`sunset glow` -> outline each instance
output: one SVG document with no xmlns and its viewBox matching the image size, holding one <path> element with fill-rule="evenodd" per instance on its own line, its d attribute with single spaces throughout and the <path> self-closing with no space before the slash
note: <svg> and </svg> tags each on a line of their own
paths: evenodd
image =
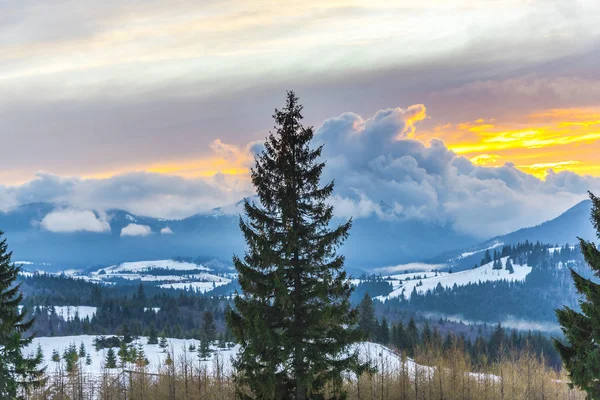
<svg viewBox="0 0 600 400">
<path fill-rule="evenodd" d="M 517 117 L 512 121 L 506 121 L 479 119 L 467 122 L 437 126 L 431 132 L 416 132 L 415 137 L 424 140 L 431 137 L 440 138 L 456 153 L 470 159 L 475 165 L 499 166 L 511 161 L 520 169 L 541 178 L 545 176 L 549 168 L 555 171 L 568 170 L 583 174 L 597 175 L 600 169 L 597 154 L 600 149 L 600 112 L 596 109 L 588 108 L 582 109 L 570 108 L 568 109 L 552 109 L 530 114 L 523 117 Z"/>
</svg>

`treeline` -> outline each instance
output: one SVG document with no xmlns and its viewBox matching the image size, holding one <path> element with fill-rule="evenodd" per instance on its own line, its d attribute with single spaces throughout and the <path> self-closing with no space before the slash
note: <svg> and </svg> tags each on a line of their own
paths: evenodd
<svg viewBox="0 0 600 400">
<path fill-rule="evenodd" d="M 359 283 L 355 287 L 351 295 L 350 300 L 353 304 L 358 304 L 367 292 L 371 297 L 384 296 L 390 293 L 393 289 L 392 285 L 380 275 L 378 276 L 374 275 L 368 276 L 364 273 L 359 279 Z"/>
<path fill-rule="evenodd" d="M 493 255 L 488 248 L 479 264 L 474 266 L 475 268 L 503 258 L 508 257 L 513 260 L 516 264 L 524 265 L 526 264 L 531 266 L 540 264 L 543 260 L 549 256 L 557 261 L 565 261 L 576 259 L 583 260 L 581 253 L 578 247 L 567 244 L 562 246 L 556 245 L 544 244 L 540 242 L 533 243 L 526 240 L 522 243 L 503 245 L 500 250 L 494 248 Z M 549 249 L 553 249 L 551 252 Z"/>
<path fill-rule="evenodd" d="M 54 306 L 26 306 L 26 310 L 36 318 L 32 329 L 39 336 L 58 336 L 86 334 L 91 335 L 117 335 L 148 336 L 154 335 L 176 338 L 189 338 L 200 339 L 205 320 L 209 318 L 214 321 L 216 332 L 224 340 L 230 340 L 230 333 L 226 326 L 224 313 L 229 305 L 229 300 L 225 298 L 200 296 L 192 292 L 179 291 L 176 297 L 163 292 L 150 297 L 146 296 L 146 286 L 139 285 L 132 295 L 106 297 L 106 288 L 94 284 L 88 300 L 83 302 L 97 306 L 95 316 L 84 318 L 76 314 L 66 321 L 57 314 Z M 27 304 L 33 302 L 29 297 Z"/>
<path fill-rule="evenodd" d="M 102 285 L 63 275 L 57 276 L 37 273 L 30 276 L 19 276 L 18 282 L 21 286 L 21 291 L 24 296 L 24 305 L 30 307 L 46 305 L 44 306 L 77 306 L 81 305 L 92 306 L 100 306 L 103 300 L 111 298 L 125 298 L 130 299 L 137 294 L 140 284 L 129 281 L 127 285 Z M 154 298 L 158 298 L 162 296 L 175 297 L 180 295 L 181 290 L 159 288 L 151 284 L 142 284 L 148 301 L 151 305 Z M 197 297 L 203 297 L 198 292 Z"/>
<path fill-rule="evenodd" d="M 521 333 L 514 330 L 507 330 L 498 323 L 489 337 L 479 334 L 473 341 L 464 334 L 456 334 L 452 332 L 442 334 L 437 326 L 431 326 L 427 320 L 419 327 L 412 317 L 406 325 L 401 321 L 390 324 L 385 316 L 378 320 L 375 316 L 375 311 L 373 303 L 370 297 L 366 295 L 360 305 L 359 310 L 360 319 L 359 326 L 365 338 L 396 349 L 405 354 L 413 356 L 417 353 L 419 348 L 430 347 L 438 348 L 445 351 L 458 344 L 471 364 L 478 370 L 484 370 L 493 364 L 498 362 L 512 352 L 526 352 L 551 367 L 559 370 L 562 364 L 560 357 L 553 344 L 552 340 L 538 332 Z"/>
</svg>

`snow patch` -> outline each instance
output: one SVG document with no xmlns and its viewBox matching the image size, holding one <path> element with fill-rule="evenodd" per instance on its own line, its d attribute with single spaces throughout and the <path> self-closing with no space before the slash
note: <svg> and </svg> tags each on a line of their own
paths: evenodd
<svg viewBox="0 0 600 400">
<path fill-rule="evenodd" d="M 504 245 L 504 243 L 500 242 L 495 242 L 495 243 L 488 247 L 470 252 L 464 252 L 460 254 L 457 258 L 459 260 L 473 255 L 482 252 L 489 250 L 491 250 Z"/>
<path fill-rule="evenodd" d="M 418 294 L 424 294 L 429 290 L 434 290 L 439 284 L 445 288 L 452 288 L 455 284 L 458 286 L 464 286 L 473 283 L 505 280 L 510 282 L 519 281 L 524 281 L 527 275 L 531 272 L 532 268 L 526 265 L 513 264 L 514 273 L 511 273 L 505 269 L 506 261 L 508 257 L 501 258 L 502 269 L 498 270 L 493 270 L 493 261 L 480 267 L 453 273 L 442 273 L 438 272 L 436 276 L 430 276 L 426 278 L 405 280 L 394 290 L 389 295 L 376 297 L 379 301 L 384 301 L 402 296 L 408 300 L 414 288 Z M 401 277 L 404 275 L 397 275 L 394 277 Z"/>
</svg>

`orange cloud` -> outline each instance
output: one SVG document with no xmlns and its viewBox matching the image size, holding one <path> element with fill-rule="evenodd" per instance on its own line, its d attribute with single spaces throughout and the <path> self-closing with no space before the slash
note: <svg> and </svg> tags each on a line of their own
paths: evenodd
<svg viewBox="0 0 600 400">
<path fill-rule="evenodd" d="M 474 164 L 490 166 L 500 166 L 507 162 L 514 162 L 521 170 L 543 178 L 549 168 L 556 171 L 569 170 L 582 174 L 600 175 L 600 163 L 596 157 L 600 149 L 600 108 L 567 108 L 545 110 L 508 122 L 481 119 L 454 124 L 437 125 L 431 132 L 424 132 L 414 136 L 422 140 L 434 137 L 442 139 L 448 147 L 458 154 L 469 158 Z"/>
</svg>

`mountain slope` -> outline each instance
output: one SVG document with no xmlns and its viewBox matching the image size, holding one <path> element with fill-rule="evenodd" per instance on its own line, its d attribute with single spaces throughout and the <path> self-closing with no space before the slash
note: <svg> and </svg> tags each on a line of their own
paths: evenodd
<svg viewBox="0 0 600 400">
<path fill-rule="evenodd" d="M 95 217 L 107 224 L 103 232 L 76 231 L 72 232 L 51 232 L 42 222 L 48 214 L 65 209 L 46 203 L 36 203 L 22 206 L 5 213 L 0 212 L 0 229 L 5 231 L 16 261 L 31 261 L 34 267 L 50 270 L 77 269 L 106 266 L 128 261 L 157 260 L 175 257 L 203 257 L 230 260 L 233 254 L 244 254 L 245 244 L 238 225 L 239 216 L 226 213 L 220 208 L 209 214 L 198 214 L 179 220 L 169 220 L 140 216 L 121 210 L 109 210 L 104 214 L 94 213 Z M 353 270 L 362 270 L 414 261 L 433 256 L 439 252 L 467 246 L 478 243 L 474 237 L 457 233 L 451 226 L 442 226 L 411 220 L 386 221 L 375 217 L 355 219 L 348 239 L 341 250 L 346 257 L 346 266 Z M 122 236 L 133 224 L 138 236 Z"/>
<path fill-rule="evenodd" d="M 521 229 L 505 235 L 498 236 L 473 246 L 441 253 L 437 256 L 427 260 L 427 262 L 436 263 L 444 262 L 452 264 L 460 269 L 470 268 L 481 261 L 486 250 L 491 252 L 495 249 L 500 249 L 502 245 L 522 243 L 528 241 L 533 243 L 538 242 L 545 244 L 557 244 L 561 246 L 567 244 L 574 245 L 578 243 L 577 236 L 589 240 L 596 241 L 596 233 L 590 221 L 591 200 L 584 200 L 569 209 L 555 218 L 538 225 Z"/>
<path fill-rule="evenodd" d="M 491 243 L 495 241 L 511 244 L 526 241 L 534 242 L 539 241 L 543 243 L 556 244 L 562 245 L 567 243 L 572 244 L 577 244 L 577 237 L 581 237 L 588 240 L 594 240 L 596 236 L 595 231 L 590 221 L 591 204 L 591 200 L 585 200 L 572 207 L 557 217 L 553 219 L 536 226 L 521 229 L 506 235 L 500 236 L 492 239 L 485 243 Z"/>
</svg>

